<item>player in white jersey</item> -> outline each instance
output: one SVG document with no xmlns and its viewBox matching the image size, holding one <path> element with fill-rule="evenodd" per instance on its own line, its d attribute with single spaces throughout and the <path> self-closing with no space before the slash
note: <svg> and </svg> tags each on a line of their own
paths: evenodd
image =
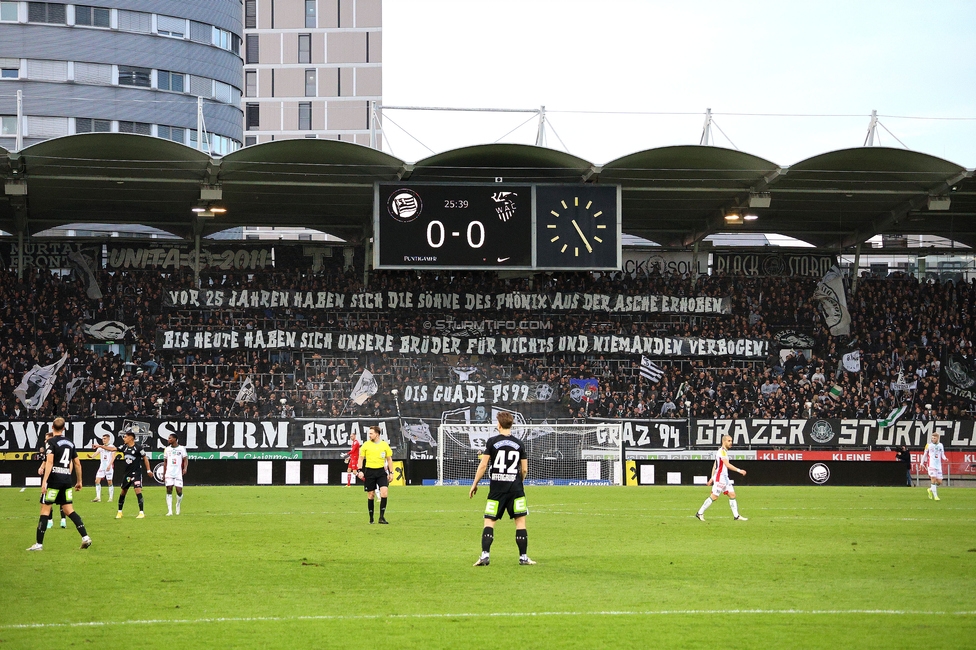
<svg viewBox="0 0 976 650">
<path fill-rule="evenodd" d="M 931 442 L 926 445 L 923 451 L 921 462 L 922 469 L 927 467 L 928 474 L 930 479 L 931 485 L 927 490 L 929 499 L 940 500 L 937 490 L 942 483 L 943 474 L 942 465 L 943 460 L 949 461 L 945 454 L 943 443 L 939 442 L 939 433 L 933 433 L 931 437 Z"/>
<path fill-rule="evenodd" d="M 109 501 L 114 500 L 114 487 L 113 483 L 114 469 L 114 464 L 117 450 L 115 446 L 110 444 L 112 437 L 108 434 L 102 435 L 102 444 L 93 441 L 93 447 L 96 451 L 97 456 L 100 463 L 96 474 L 95 483 L 96 497 L 91 501 L 96 502 L 101 502 L 101 482 L 104 477 L 109 488 Z"/>
<path fill-rule="evenodd" d="M 748 521 L 747 517 L 739 515 L 733 482 L 729 478 L 728 471 L 731 469 L 745 477 L 747 471 L 737 468 L 728 461 L 728 451 L 732 445 L 732 439 L 730 435 L 723 435 L 722 444 L 717 452 L 712 474 L 707 484 L 711 486 L 711 492 L 695 515 L 699 520 L 704 521 L 704 513 L 721 494 L 727 494 L 730 500 L 730 506 L 735 520 Z"/>
<path fill-rule="evenodd" d="M 183 492 L 183 477 L 186 472 L 188 464 L 188 456 L 185 447 L 179 445 L 177 434 L 170 434 L 168 438 L 169 445 L 164 449 L 164 482 L 167 494 L 166 499 L 168 511 L 167 516 L 173 516 L 173 504 L 172 493 L 175 486 L 177 494 L 176 513 L 179 516 Z"/>
</svg>

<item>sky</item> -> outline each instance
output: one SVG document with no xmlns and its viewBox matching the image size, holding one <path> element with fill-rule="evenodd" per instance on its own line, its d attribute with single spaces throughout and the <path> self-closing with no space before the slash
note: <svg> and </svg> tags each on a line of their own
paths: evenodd
<svg viewBox="0 0 976 650">
<path fill-rule="evenodd" d="M 716 1 L 588 0 L 383 0 L 383 106 L 546 109 L 546 144 L 598 164 L 647 148 L 700 143 L 706 108 L 712 109 L 714 144 L 746 152 L 787 166 L 823 152 L 863 145 L 872 110 L 878 110 L 880 144 L 924 152 L 970 168 L 976 167 L 976 0 Z M 535 143 L 538 120 L 535 114 L 384 110 L 384 150 L 410 163 L 456 147 L 497 142 Z"/>
</svg>

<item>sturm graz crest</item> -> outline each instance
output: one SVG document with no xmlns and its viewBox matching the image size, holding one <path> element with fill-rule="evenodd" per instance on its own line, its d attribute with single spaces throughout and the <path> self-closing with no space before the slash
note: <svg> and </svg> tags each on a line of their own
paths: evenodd
<svg viewBox="0 0 976 650">
<path fill-rule="evenodd" d="M 829 480 L 830 474 L 829 468 L 824 463 L 816 463 L 809 469 L 809 476 L 812 482 L 818 485 L 823 485 Z"/>
<path fill-rule="evenodd" d="M 812 426 L 810 436 L 814 441 L 821 444 L 825 444 L 832 440 L 835 434 L 829 422 L 823 420 L 819 420 Z"/>
<path fill-rule="evenodd" d="M 423 205 L 418 193 L 410 189 L 401 189 L 394 192 L 390 197 L 388 203 L 388 211 L 391 216 L 398 221 L 406 223 L 411 221 L 420 215 Z"/>
</svg>

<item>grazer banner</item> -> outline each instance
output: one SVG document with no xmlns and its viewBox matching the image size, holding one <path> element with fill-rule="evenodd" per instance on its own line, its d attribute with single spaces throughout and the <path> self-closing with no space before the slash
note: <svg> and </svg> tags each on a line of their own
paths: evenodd
<svg viewBox="0 0 976 650">
<path fill-rule="evenodd" d="M 618 423 L 622 424 L 621 433 L 625 454 L 629 454 L 627 458 L 635 458 L 633 452 L 644 452 L 666 450 L 682 449 L 689 446 L 689 425 L 687 419 L 628 419 L 622 420 L 607 418 L 589 418 L 587 422 L 598 423 Z"/>
<path fill-rule="evenodd" d="M 162 450 L 167 444 L 168 435 L 175 433 L 188 452 L 218 452 L 223 453 L 256 452 L 288 452 L 296 450 L 326 450 L 347 451 L 351 445 L 351 433 L 359 433 L 361 441 L 365 441 L 369 425 L 380 425 L 382 437 L 395 449 L 402 445 L 397 418 L 381 418 L 305 419 L 190 421 L 147 418 L 138 422 L 122 417 L 70 421 L 66 423 L 66 435 L 80 451 L 90 449 L 93 441 L 101 441 L 102 434 L 109 434 L 117 444 L 121 444 L 121 434 L 124 428 L 137 424 L 137 438 L 145 443 L 149 450 Z M 37 450 L 50 426 L 50 421 L 0 421 L 0 452 L 28 452 Z"/>
<path fill-rule="evenodd" d="M 911 448 L 922 448 L 934 433 L 939 433 L 944 447 L 955 449 L 976 449 L 976 429 L 974 421 L 899 421 L 888 427 L 879 427 L 877 420 L 839 419 L 806 420 L 800 419 L 759 419 L 725 420 L 693 419 L 690 444 L 694 447 L 718 446 L 724 434 L 732 435 L 734 447 L 770 448 L 807 447 L 830 449 L 907 446 Z"/>
<path fill-rule="evenodd" d="M 808 253 L 712 253 L 713 273 L 733 275 L 760 276 L 803 276 L 820 278 L 829 271 L 832 266 L 838 263 L 836 255 Z"/>
<path fill-rule="evenodd" d="M 430 292 L 364 292 L 354 293 L 276 289 L 197 289 L 187 288 L 163 291 L 163 306 L 184 309 L 211 309 L 216 307 L 260 310 L 279 307 L 316 310 L 346 309 L 355 310 L 377 310 L 408 309 L 448 311 L 497 311 L 509 309 L 532 312 L 668 313 L 702 315 L 722 315 L 731 313 L 731 297 L 644 295 L 585 293 L 534 293 L 512 292 L 493 294 Z M 110 252 L 110 267 L 113 259 Z"/>
<path fill-rule="evenodd" d="M 159 243 L 157 244 L 132 245 L 108 244 L 107 250 L 106 268 L 110 270 L 123 269 L 147 269 L 164 271 L 194 268 L 195 250 L 191 244 Z M 274 268 L 273 245 L 248 245 L 236 243 L 232 245 L 208 245 L 200 249 L 200 270 L 268 270 Z"/>
<path fill-rule="evenodd" d="M 71 256 L 80 253 L 94 262 L 96 274 L 101 267 L 102 253 L 100 245 L 85 245 L 74 242 L 53 241 L 41 243 L 25 242 L 23 246 L 23 259 L 25 267 L 31 267 L 53 269 L 69 269 L 74 268 L 78 265 L 72 261 Z M 20 249 L 16 242 L 4 246 L 3 265 L 9 268 L 16 266 Z"/>
<path fill-rule="evenodd" d="M 724 356 L 739 358 L 764 358 L 769 352 L 770 341 L 757 339 L 713 339 L 682 337 L 657 337 L 605 335 L 521 336 L 421 336 L 379 333 L 334 332 L 311 330 L 223 330 L 211 331 L 158 329 L 156 333 L 156 350 L 162 352 L 200 349 L 219 350 L 286 350 L 368 352 L 394 353 L 402 355 L 475 355 L 517 354 L 528 355 L 560 353 L 644 354 L 659 357 L 691 357 Z"/>
</svg>

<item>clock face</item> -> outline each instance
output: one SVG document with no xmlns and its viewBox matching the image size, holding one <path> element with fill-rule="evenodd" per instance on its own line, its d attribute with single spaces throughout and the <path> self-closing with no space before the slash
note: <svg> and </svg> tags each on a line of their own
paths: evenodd
<svg viewBox="0 0 976 650">
<path fill-rule="evenodd" d="M 568 269 L 620 269 L 618 191 L 616 186 L 564 186 L 537 186 L 536 205 L 537 268 Z"/>
</svg>

